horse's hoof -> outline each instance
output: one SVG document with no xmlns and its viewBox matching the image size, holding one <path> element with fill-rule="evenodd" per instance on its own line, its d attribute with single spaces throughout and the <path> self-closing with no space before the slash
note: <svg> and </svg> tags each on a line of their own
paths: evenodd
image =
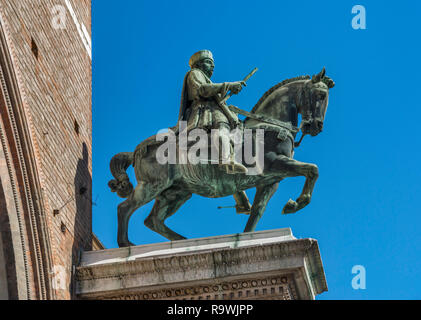
<svg viewBox="0 0 421 320">
<path fill-rule="evenodd" d="M 291 199 L 290 199 L 284 207 L 282 211 L 282 214 L 286 214 L 295 213 L 298 205 L 297 202 L 296 202 Z"/>
<path fill-rule="evenodd" d="M 243 214 L 250 215 L 251 211 L 251 207 L 236 206 L 236 213 L 239 214 Z"/>
<path fill-rule="evenodd" d="M 183 236 L 176 234 L 178 235 L 175 235 L 169 238 L 171 241 L 186 240 L 187 238 Z"/>
<path fill-rule="evenodd" d="M 124 247 L 135 246 L 134 244 L 129 241 L 122 241 L 118 242 L 118 244 L 120 248 Z"/>
</svg>

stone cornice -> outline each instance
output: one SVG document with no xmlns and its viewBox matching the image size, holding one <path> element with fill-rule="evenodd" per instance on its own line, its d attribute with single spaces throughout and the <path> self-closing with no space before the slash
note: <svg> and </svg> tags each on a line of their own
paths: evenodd
<svg viewBox="0 0 421 320">
<path fill-rule="evenodd" d="M 126 276 L 152 273 L 188 271 L 211 266 L 233 266 L 242 263 L 256 263 L 270 259 L 277 259 L 283 257 L 290 257 L 298 255 L 306 254 L 308 250 L 312 248 L 314 239 L 304 239 L 285 243 L 273 244 L 266 246 L 252 246 L 240 249 L 207 250 L 200 253 L 195 252 L 182 255 L 146 258 L 137 260 L 99 265 L 94 265 L 87 267 L 78 267 L 76 275 L 77 280 L 87 280 L 118 277 L 122 275 Z"/>
<path fill-rule="evenodd" d="M 229 248 L 225 247 L 201 250 L 187 250 L 183 252 L 169 253 L 130 259 L 130 255 L 123 261 L 101 263 L 101 261 L 93 262 L 78 267 L 76 271 L 77 291 L 80 297 L 87 297 L 111 296 L 115 298 L 124 293 L 138 294 L 147 292 L 160 292 L 157 296 L 162 297 L 161 287 L 165 288 L 190 283 L 191 288 L 201 283 L 207 283 L 240 277 L 248 279 L 266 275 L 280 276 L 287 274 L 293 274 L 291 284 L 298 280 L 301 292 L 296 295 L 311 298 L 318 294 L 327 290 L 327 286 L 316 240 L 312 239 L 296 239 Z M 122 254 L 127 248 L 114 249 L 113 255 Z M 100 260 L 100 255 L 107 256 L 107 249 L 102 252 L 95 252 L 95 256 Z M 131 250 L 135 251 L 136 246 Z M 293 290 L 293 286 L 289 288 Z"/>
</svg>

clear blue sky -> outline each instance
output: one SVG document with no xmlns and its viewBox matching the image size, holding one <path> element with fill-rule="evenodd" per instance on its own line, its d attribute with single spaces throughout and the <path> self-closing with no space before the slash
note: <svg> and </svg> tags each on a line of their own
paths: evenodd
<svg viewBox="0 0 421 320">
<path fill-rule="evenodd" d="M 324 65 L 337 86 L 330 91 L 330 99 L 323 132 L 317 137 L 305 139 L 301 147 L 296 150 L 295 159 L 317 164 L 320 172 L 311 204 L 294 215 L 282 216 L 281 211 L 288 199 L 298 197 L 305 178 L 293 178 L 283 181 L 255 230 L 290 227 L 297 238 L 314 238 L 318 240 L 329 289 L 317 299 L 419 299 L 421 283 L 421 218 L 420 121 L 421 117 L 420 66 L 421 50 L 420 41 L 421 1 L 207 1 L 93 1 L 92 13 L 93 49 L 93 201 L 93 230 L 107 248 L 117 247 L 116 238 L 117 224 L 116 207 L 122 200 L 108 190 L 107 182 L 112 178 L 108 163 L 115 153 L 133 150 L 140 142 L 163 128 L 176 125 L 183 77 L 188 70 L 188 59 L 194 52 L 205 48 L 213 51 L 216 65 L 212 81 L 219 82 L 240 80 L 254 67 L 260 68 L 244 90 L 229 102 L 249 111 L 267 89 L 286 78 L 319 72 Z M 233 198 L 210 199 L 195 196 L 167 221 L 171 228 L 189 238 L 237 233 L 244 229 L 248 216 L 235 214 L 234 209 L 217 210 L 217 206 L 234 204 Z M 136 245 L 168 241 L 144 226 L 143 222 L 152 208 L 153 201 L 138 210 L 132 217 L 128 236 Z M 351 27 L 352 7 L 357 4 L 363 4 L 367 11 L 367 30 L 355 30 Z M 351 285 L 353 265 L 363 265 L 367 271 L 366 290 L 354 290 Z M 131 180 L 135 183 L 132 167 Z M 254 190 L 247 192 L 253 198 Z"/>
</svg>

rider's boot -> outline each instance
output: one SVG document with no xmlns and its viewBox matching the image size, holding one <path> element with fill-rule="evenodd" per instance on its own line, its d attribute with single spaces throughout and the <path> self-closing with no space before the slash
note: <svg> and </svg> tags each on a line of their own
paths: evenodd
<svg viewBox="0 0 421 320">
<path fill-rule="evenodd" d="M 219 155 L 219 168 L 229 174 L 247 173 L 248 171 L 246 167 L 240 163 L 235 160 L 235 155 L 234 149 L 231 143 L 231 140 L 229 136 L 229 131 L 227 127 L 221 127 L 217 132 L 218 136 L 217 136 L 221 143 L 221 151 Z"/>
<path fill-rule="evenodd" d="M 219 165 L 220 168 L 228 174 L 248 173 L 248 169 L 242 164 L 238 162 L 236 162 L 233 156 L 232 156 L 227 159 L 225 159 L 221 158 Z"/>
</svg>

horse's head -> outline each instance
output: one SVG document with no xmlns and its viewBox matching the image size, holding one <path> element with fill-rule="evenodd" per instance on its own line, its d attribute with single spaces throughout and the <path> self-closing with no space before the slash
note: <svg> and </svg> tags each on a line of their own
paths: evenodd
<svg viewBox="0 0 421 320">
<path fill-rule="evenodd" d="M 328 104 L 329 89 L 334 87 L 335 83 L 330 78 L 325 75 L 325 68 L 323 68 L 321 72 L 314 76 L 309 80 L 306 81 L 303 87 L 303 97 L 300 110 L 301 111 L 302 119 L 300 127 L 303 134 L 309 134 L 312 136 L 318 135 L 322 130 L 325 116 Z"/>
</svg>

